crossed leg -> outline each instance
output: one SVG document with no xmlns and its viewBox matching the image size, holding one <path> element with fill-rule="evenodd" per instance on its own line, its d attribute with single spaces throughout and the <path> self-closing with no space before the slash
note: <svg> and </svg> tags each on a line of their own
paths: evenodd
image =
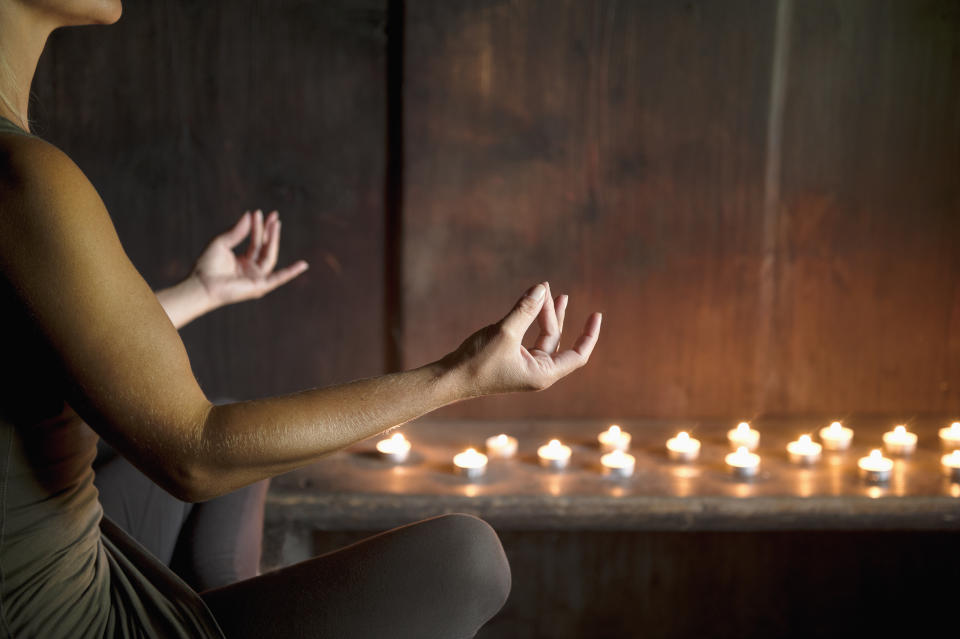
<svg viewBox="0 0 960 639">
<path fill-rule="evenodd" d="M 510 591 L 510 568 L 494 529 L 477 517 L 458 514 L 437 517 L 394 529 L 322 556 L 202 594 L 228 639 L 301 637 L 455 639 L 471 637 L 503 606 Z"/>
</svg>

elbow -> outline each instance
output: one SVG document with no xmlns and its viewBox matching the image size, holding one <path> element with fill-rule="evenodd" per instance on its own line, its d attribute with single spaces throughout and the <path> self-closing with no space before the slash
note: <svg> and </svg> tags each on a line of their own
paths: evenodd
<svg viewBox="0 0 960 639">
<path fill-rule="evenodd" d="M 163 488 L 175 498 L 188 503 L 194 503 L 206 501 L 220 494 L 214 488 L 209 474 L 195 464 L 187 463 L 181 463 L 166 473 Z"/>
</svg>

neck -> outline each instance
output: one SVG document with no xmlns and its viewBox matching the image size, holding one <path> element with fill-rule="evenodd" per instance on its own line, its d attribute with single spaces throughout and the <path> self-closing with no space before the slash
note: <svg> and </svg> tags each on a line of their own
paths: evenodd
<svg viewBox="0 0 960 639">
<path fill-rule="evenodd" d="M 15 2 L 0 2 L 0 115 L 19 125 L 25 129 L 29 128 L 28 112 L 30 89 L 37 65 L 48 37 L 55 25 L 32 12 L 25 5 Z"/>
</svg>

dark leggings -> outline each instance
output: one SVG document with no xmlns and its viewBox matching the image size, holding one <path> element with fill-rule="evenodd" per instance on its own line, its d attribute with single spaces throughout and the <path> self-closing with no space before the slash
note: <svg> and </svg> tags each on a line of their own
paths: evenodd
<svg viewBox="0 0 960 639">
<path fill-rule="evenodd" d="M 325 555 L 256 577 L 260 554 L 266 481 L 202 504 L 190 505 L 173 498 L 126 461 L 103 446 L 97 465 L 96 479 L 105 513 L 165 564 L 169 565 L 199 592 L 229 639 L 323 637 L 448 639 L 470 637 L 503 606 L 510 589 L 510 569 L 498 537 L 490 526 L 473 516 L 456 514 L 437 517 L 391 530 Z"/>
<path fill-rule="evenodd" d="M 263 481 L 203 503 L 191 504 L 176 499 L 161 488 L 101 440 L 94 465 L 95 479 L 104 513 L 126 532 L 197 591 L 219 587 L 258 575 L 261 552 L 265 497 L 269 482 Z"/>
<path fill-rule="evenodd" d="M 340 550 L 228 586 L 201 594 L 229 639 L 332 637 L 340 638 L 455 639 L 470 637 L 503 606 L 510 589 L 510 569 L 498 537 L 488 524 L 470 515 L 455 514 L 441 516 L 387 531 Z"/>
</svg>

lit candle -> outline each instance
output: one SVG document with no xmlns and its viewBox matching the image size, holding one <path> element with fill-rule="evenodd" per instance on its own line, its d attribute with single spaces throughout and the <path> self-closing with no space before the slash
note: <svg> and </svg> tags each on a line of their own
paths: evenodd
<svg viewBox="0 0 960 639">
<path fill-rule="evenodd" d="M 549 443 L 538 448 L 538 455 L 541 465 L 552 470 L 564 470 L 568 465 L 572 452 L 570 447 L 562 444 L 558 439 L 552 439 Z"/>
<path fill-rule="evenodd" d="M 751 425 L 747 422 L 742 422 L 728 432 L 728 439 L 732 447 L 737 448 L 744 447 L 749 451 L 755 450 L 758 446 L 760 437 L 760 433 L 756 430 L 751 428 Z"/>
<path fill-rule="evenodd" d="M 468 449 L 454 456 L 453 461 L 454 466 L 457 473 L 471 480 L 484 476 L 487 466 L 487 456 L 477 451 L 473 448 Z"/>
<path fill-rule="evenodd" d="M 508 459 L 514 457 L 517 451 L 518 446 L 518 442 L 516 438 L 504 434 L 500 434 L 486 439 L 486 445 L 487 455 L 492 458 Z"/>
<path fill-rule="evenodd" d="M 918 438 L 916 434 L 906 430 L 906 426 L 898 425 L 891 431 L 884 433 L 883 440 L 887 452 L 892 455 L 901 456 L 907 456 L 913 453 L 916 447 Z"/>
<path fill-rule="evenodd" d="M 942 458 L 942 465 L 944 472 L 950 480 L 952 482 L 960 483 L 960 450 L 954 450 L 952 453 L 944 455 Z"/>
<path fill-rule="evenodd" d="M 690 437 L 687 432 L 680 432 L 674 437 L 668 440 L 666 444 L 668 455 L 671 460 L 683 462 L 690 462 L 696 460 L 699 454 L 701 448 L 701 444 L 699 440 Z"/>
<path fill-rule="evenodd" d="M 893 460 L 883 457 L 881 450 L 874 448 L 869 455 L 858 460 L 858 467 L 862 478 L 869 483 L 884 483 L 888 481 L 893 467 Z"/>
<path fill-rule="evenodd" d="M 812 464 L 819 460 L 821 455 L 822 449 L 821 445 L 813 441 L 809 435 L 804 434 L 800 436 L 798 440 L 788 443 L 787 448 L 789 458 L 792 463 L 807 465 Z"/>
<path fill-rule="evenodd" d="M 601 457 L 601 462 L 603 466 L 603 472 L 604 476 L 616 478 L 625 478 L 629 477 L 633 474 L 635 465 L 635 457 L 620 450 L 613 450 L 612 452 L 605 454 Z"/>
<path fill-rule="evenodd" d="M 939 435 L 941 443 L 944 449 L 948 450 L 952 450 L 960 448 L 960 422 L 954 422 L 948 427 L 944 427 L 939 430 Z"/>
<path fill-rule="evenodd" d="M 838 421 L 834 421 L 828 427 L 822 428 L 819 432 L 823 447 L 827 450 L 834 451 L 843 451 L 848 449 L 853 437 L 853 430 L 844 426 Z"/>
<path fill-rule="evenodd" d="M 408 458 L 411 447 L 411 443 L 400 432 L 396 432 L 389 438 L 379 441 L 376 445 L 377 450 L 386 458 L 391 462 L 399 464 L 405 462 Z"/>
<path fill-rule="evenodd" d="M 602 432 L 598 435 L 598 439 L 600 446 L 602 452 L 607 453 L 615 450 L 626 451 L 629 449 L 631 438 L 630 434 L 622 431 L 619 425 L 613 424 L 607 430 Z"/>
<path fill-rule="evenodd" d="M 759 467 L 760 459 L 759 455 L 750 452 L 746 446 L 739 446 L 735 452 L 726 455 L 725 460 L 735 477 L 743 479 L 750 478 L 757 474 Z"/>
</svg>

